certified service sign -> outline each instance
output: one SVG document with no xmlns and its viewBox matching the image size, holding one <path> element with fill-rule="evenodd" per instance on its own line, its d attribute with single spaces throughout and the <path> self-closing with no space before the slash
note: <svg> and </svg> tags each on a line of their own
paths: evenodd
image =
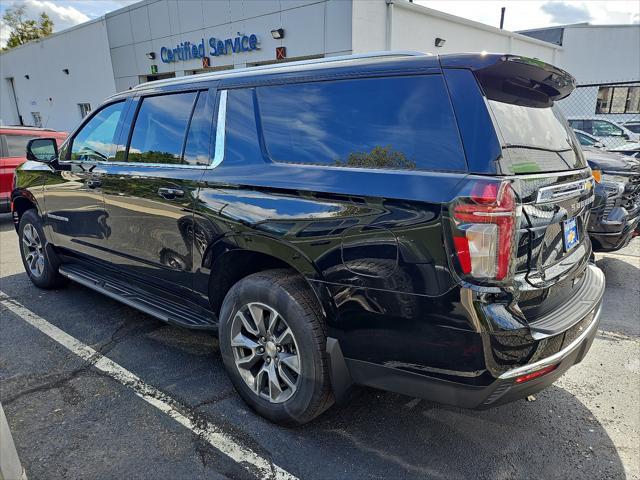
<svg viewBox="0 0 640 480">
<path fill-rule="evenodd" d="M 259 49 L 259 44 L 257 34 L 244 35 L 239 32 L 235 38 L 219 39 L 212 37 L 208 39 L 208 46 L 209 50 L 207 53 L 207 45 L 204 38 L 198 43 L 192 43 L 188 41 L 182 42 L 174 48 L 162 47 L 160 52 L 161 62 L 168 63 L 203 58 L 206 56 L 217 56 L 243 52 L 248 52 Z"/>
</svg>

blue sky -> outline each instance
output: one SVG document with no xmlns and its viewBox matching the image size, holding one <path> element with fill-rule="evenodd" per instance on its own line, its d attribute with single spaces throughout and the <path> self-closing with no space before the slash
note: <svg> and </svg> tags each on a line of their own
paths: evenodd
<svg viewBox="0 0 640 480">
<path fill-rule="evenodd" d="M 77 23 L 83 16 L 89 19 L 95 18 L 107 12 L 115 10 L 131 3 L 135 3 L 136 0 L 33 0 L 3 0 L 0 3 L 0 12 L 2 12 L 14 4 L 22 4 L 26 5 L 29 11 L 45 11 L 49 14 L 59 17 L 58 19 L 63 21 L 71 19 Z"/>
<path fill-rule="evenodd" d="M 6 9 L 16 4 L 21 4 L 25 6 L 27 11 L 27 15 L 36 18 L 40 12 L 46 12 L 52 19 L 54 23 L 54 31 L 59 31 L 100 16 L 110 11 L 112 11 L 131 3 L 135 3 L 134 0 L 17 0 L 0 0 L 0 14 L 4 13 Z M 0 20 L 0 46 L 4 46 L 8 36 L 8 31 Z"/>
<path fill-rule="evenodd" d="M 414 0 L 415 3 L 494 26 L 498 26 L 501 6 L 507 7 L 505 27 L 510 30 L 519 30 L 561 24 L 582 22 L 587 21 L 598 24 L 627 23 L 640 23 L 640 1 L 636 0 L 516 0 Z M 35 16 L 44 11 L 53 19 L 55 32 L 86 21 L 135 2 L 135 0 L 0 0 L 0 14 L 15 3 L 26 5 L 28 14 Z M 8 35 L 7 28 L 0 24 L 0 46 L 5 44 Z"/>
</svg>

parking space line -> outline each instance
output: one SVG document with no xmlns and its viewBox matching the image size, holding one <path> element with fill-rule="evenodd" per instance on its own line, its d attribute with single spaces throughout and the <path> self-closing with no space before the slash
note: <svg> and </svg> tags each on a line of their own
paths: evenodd
<svg viewBox="0 0 640 480">
<path fill-rule="evenodd" d="M 189 410 L 172 398 L 151 385 L 147 384 L 134 374 L 87 345 L 62 330 L 31 311 L 0 290 L 0 304 L 43 333 L 70 351 L 124 386 L 134 391 L 134 393 L 151 405 L 166 414 L 236 462 L 241 464 L 254 474 L 257 469 L 261 478 L 266 479 L 289 480 L 298 480 L 295 476 L 262 457 L 250 449 L 239 444 L 233 439 L 227 435 L 217 426 L 209 422 L 196 422 L 180 412 Z"/>
</svg>

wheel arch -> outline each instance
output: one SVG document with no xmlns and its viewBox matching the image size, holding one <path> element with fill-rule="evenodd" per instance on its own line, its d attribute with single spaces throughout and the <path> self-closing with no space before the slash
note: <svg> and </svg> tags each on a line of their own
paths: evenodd
<svg viewBox="0 0 640 480">
<path fill-rule="evenodd" d="M 35 209 L 38 215 L 42 215 L 37 201 L 29 191 L 22 191 L 16 192 L 14 190 L 11 201 L 12 207 L 11 207 L 15 229 L 17 232 L 20 220 L 26 211 L 33 209 Z"/>
<path fill-rule="evenodd" d="M 314 293 L 321 307 L 326 319 L 334 319 L 337 314 L 337 309 L 327 287 L 321 282 L 312 280 L 323 280 L 319 270 L 310 259 L 292 245 L 267 236 L 256 234 L 227 236 L 219 240 L 209 247 L 208 254 L 204 256 L 205 261 L 209 258 L 209 265 L 203 265 L 210 270 L 208 290 L 211 305 L 217 316 L 224 298 L 231 287 L 244 277 L 262 271 L 279 268 L 283 268 L 291 270 L 302 277 Z"/>
</svg>

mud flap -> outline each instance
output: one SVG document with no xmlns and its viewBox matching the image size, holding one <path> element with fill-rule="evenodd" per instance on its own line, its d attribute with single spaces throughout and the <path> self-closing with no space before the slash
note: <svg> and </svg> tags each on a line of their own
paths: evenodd
<svg viewBox="0 0 640 480">
<path fill-rule="evenodd" d="M 330 378 L 336 404 L 344 404 L 350 396 L 350 393 L 354 384 L 345 361 L 344 357 L 337 339 L 328 337 L 326 346 L 329 357 L 330 365 Z"/>
</svg>

